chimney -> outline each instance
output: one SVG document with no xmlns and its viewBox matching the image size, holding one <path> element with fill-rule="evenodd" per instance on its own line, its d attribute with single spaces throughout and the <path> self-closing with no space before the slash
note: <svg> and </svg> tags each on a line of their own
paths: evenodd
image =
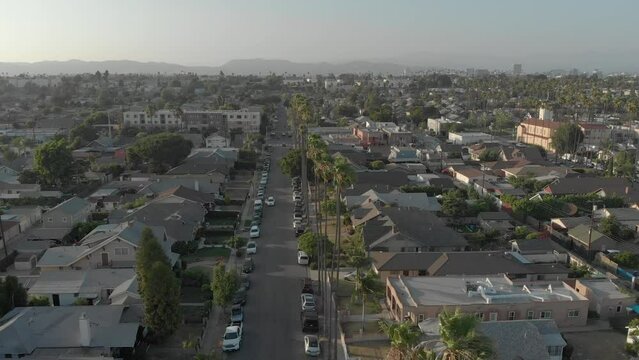
<svg viewBox="0 0 639 360">
<path fill-rule="evenodd" d="M 195 180 L 194 186 L 194 190 L 197 191 L 199 191 L 199 181 L 197 180 Z"/>
<path fill-rule="evenodd" d="M 91 335 L 90 322 L 86 314 L 86 313 L 83 312 L 80 317 L 79 320 L 80 342 L 81 346 L 86 347 L 90 346 L 91 340 Z"/>
</svg>

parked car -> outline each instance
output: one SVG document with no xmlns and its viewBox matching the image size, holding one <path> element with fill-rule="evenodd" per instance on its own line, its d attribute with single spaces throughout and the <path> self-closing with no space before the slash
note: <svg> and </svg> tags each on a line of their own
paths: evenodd
<svg viewBox="0 0 639 360">
<path fill-rule="evenodd" d="M 240 277 L 240 283 L 239 288 L 242 289 L 248 290 L 250 287 L 250 280 L 248 275 L 244 274 L 243 273 Z"/>
<path fill-rule="evenodd" d="M 246 304 L 247 296 L 247 292 L 245 288 L 240 288 L 234 293 L 232 304 L 235 305 L 242 305 Z"/>
<path fill-rule="evenodd" d="M 310 356 L 319 356 L 320 354 L 320 344 L 317 336 L 313 335 L 305 335 L 304 338 L 304 346 L 305 354 L 309 355 Z"/>
<path fill-rule="evenodd" d="M 249 257 L 245 259 L 242 267 L 242 271 L 245 273 L 250 273 L 254 271 L 255 267 L 253 259 Z"/>
<path fill-rule="evenodd" d="M 314 295 L 310 294 L 302 294 L 301 297 L 301 309 L 302 311 L 311 310 L 316 310 L 316 307 Z"/>
<path fill-rule="evenodd" d="M 264 190 L 258 190 L 256 195 L 260 200 L 264 198 L 265 193 Z"/>
<path fill-rule="evenodd" d="M 259 226 L 261 223 L 261 214 L 257 213 L 255 213 L 252 218 L 252 227 L 254 222 L 255 223 Z"/>
<path fill-rule="evenodd" d="M 259 238 L 260 236 L 260 230 L 259 226 L 252 226 L 250 230 L 250 238 Z"/>
<path fill-rule="evenodd" d="M 300 220 L 293 220 L 293 228 L 296 229 L 302 226 L 302 224 Z"/>
<path fill-rule="evenodd" d="M 302 332 L 307 333 L 316 333 L 319 329 L 319 324 L 317 311 L 309 310 L 300 312 L 300 317 L 302 329 Z"/>
<path fill-rule="evenodd" d="M 305 228 L 304 226 L 300 226 L 296 228 L 295 229 L 295 237 L 299 237 L 301 235 L 305 232 Z"/>
<path fill-rule="evenodd" d="M 293 215 L 293 220 L 297 220 L 301 221 L 303 218 L 302 214 L 299 212 L 295 212 Z"/>
<path fill-rule="evenodd" d="M 231 322 L 242 322 L 244 319 L 243 307 L 240 305 L 233 305 L 231 308 Z"/>
<path fill-rule="evenodd" d="M 266 201 L 266 205 L 269 206 L 275 206 L 275 200 L 273 196 L 269 196 Z"/>
<path fill-rule="evenodd" d="M 263 207 L 263 203 L 261 199 L 256 199 L 254 202 L 254 210 L 257 210 L 262 208 Z M 259 189 L 258 192 L 259 194 Z"/>
<path fill-rule="evenodd" d="M 300 265 L 308 265 L 309 263 L 309 257 L 305 252 L 300 250 L 297 255 L 297 263 Z"/>
<path fill-rule="evenodd" d="M 243 326 L 228 326 L 225 331 L 223 338 L 223 351 L 235 351 L 239 350 L 242 340 L 242 332 Z"/>
<path fill-rule="evenodd" d="M 255 241 L 250 241 L 247 243 L 246 250 L 246 254 L 248 255 L 252 254 L 256 254 L 257 250 L 257 245 Z"/>
</svg>

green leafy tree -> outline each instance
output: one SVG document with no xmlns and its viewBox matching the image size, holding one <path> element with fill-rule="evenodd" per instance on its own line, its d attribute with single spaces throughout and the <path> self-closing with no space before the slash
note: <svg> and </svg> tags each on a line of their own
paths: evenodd
<svg viewBox="0 0 639 360">
<path fill-rule="evenodd" d="M 51 305 L 48 297 L 42 296 L 37 296 L 30 298 L 28 302 L 28 306 L 49 306 Z"/>
<path fill-rule="evenodd" d="M 461 190 L 457 189 L 455 190 L 449 191 L 442 196 L 442 211 L 445 216 L 454 217 L 462 217 L 467 215 L 469 210 L 468 205 L 466 201 L 466 194 Z"/>
<path fill-rule="evenodd" d="M 142 231 L 140 242 L 140 246 L 136 254 L 136 270 L 140 292 L 144 294 L 147 280 L 149 276 L 153 265 L 158 262 L 162 262 L 168 266 L 169 262 L 162 247 L 159 242 L 155 237 L 151 229 L 147 227 Z"/>
<path fill-rule="evenodd" d="M 79 138 L 83 144 L 87 143 L 94 140 L 98 138 L 98 133 L 94 127 L 86 123 L 83 123 L 73 128 L 72 128 L 69 134 L 69 138 L 72 139 Z"/>
<path fill-rule="evenodd" d="M 23 307 L 27 305 L 27 293 L 23 286 L 19 283 L 17 277 L 9 275 L 4 280 L 0 280 L 0 317 L 16 307 Z"/>
<path fill-rule="evenodd" d="M 635 167 L 636 161 L 635 154 L 625 150 L 618 152 L 614 157 L 614 161 L 611 163 L 614 164 L 614 172 L 616 176 L 620 177 L 624 177 L 630 179 L 634 179 L 635 175 Z"/>
<path fill-rule="evenodd" d="M 171 268 L 163 261 L 156 261 L 152 265 L 145 281 L 145 286 L 142 295 L 144 307 L 144 315 L 145 325 L 149 327 L 154 335 L 161 339 L 173 333 L 178 328 L 181 318 L 179 309 L 180 299 L 180 287 L 179 282 Z"/>
<path fill-rule="evenodd" d="M 625 268 L 633 269 L 637 269 L 639 266 L 639 257 L 635 254 L 627 251 L 623 251 L 611 257 L 617 264 Z"/>
<path fill-rule="evenodd" d="M 610 215 L 610 216 L 603 218 L 599 224 L 599 231 L 608 236 L 612 237 L 616 237 L 620 235 L 622 225 L 621 224 L 614 215 Z"/>
<path fill-rule="evenodd" d="M 237 290 L 239 281 L 236 273 L 225 269 L 224 264 L 219 264 L 214 267 L 211 287 L 213 294 L 213 300 L 215 304 L 225 309 L 231 302 L 235 293 Z"/>
<path fill-rule="evenodd" d="M 66 237 L 69 242 L 77 242 L 83 238 L 97 227 L 103 223 L 99 221 L 88 221 L 86 222 L 81 222 L 74 225 L 70 233 Z"/>
<path fill-rule="evenodd" d="M 487 162 L 496 161 L 498 160 L 500 155 L 500 151 L 496 149 L 486 149 L 481 152 L 479 156 L 479 160 L 482 162 Z"/>
<path fill-rule="evenodd" d="M 54 139 L 36 148 L 34 158 L 34 169 L 41 180 L 47 184 L 61 186 L 67 183 L 72 176 L 73 160 L 68 142 L 64 139 Z"/>
<path fill-rule="evenodd" d="M 282 172 L 290 177 L 301 176 L 301 150 L 297 149 L 290 149 L 280 160 L 280 165 Z"/>
<path fill-rule="evenodd" d="M 575 153 L 578 147 L 583 141 L 584 135 L 579 126 L 571 123 L 562 123 L 551 136 L 551 142 L 552 146 L 558 154 Z"/>
<path fill-rule="evenodd" d="M 317 243 L 319 239 L 319 235 L 310 231 L 307 231 L 299 237 L 298 242 L 298 248 L 308 254 L 312 259 L 317 259 Z"/>
<path fill-rule="evenodd" d="M 168 133 L 160 133 L 140 137 L 127 152 L 129 159 L 134 166 L 138 167 L 144 164 L 148 164 L 151 171 L 160 172 L 164 172 L 169 168 L 174 167 L 181 163 L 190 153 L 193 144 L 178 134 Z"/>
<path fill-rule="evenodd" d="M 506 112 L 502 110 L 497 110 L 495 113 L 495 118 L 494 125 L 495 129 L 500 131 L 513 129 L 514 125 L 514 124 L 512 120 L 512 116 Z"/>
<path fill-rule="evenodd" d="M 371 162 L 369 166 L 371 170 L 381 170 L 385 168 L 385 165 L 383 161 L 379 160 L 375 160 Z"/>
</svg>

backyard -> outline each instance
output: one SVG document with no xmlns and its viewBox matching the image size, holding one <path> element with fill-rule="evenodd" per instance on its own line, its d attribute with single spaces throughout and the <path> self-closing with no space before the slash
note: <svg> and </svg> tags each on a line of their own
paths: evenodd
<svg viewBox="0 0 639 360">
<path fill-rule="evenodd" d="M 390 349 L 389 341 L 368 341 L 366 342 L 361 342 L 349 344 L 347 345 L 348 353 L 351 358 L 358 358 L 361 360 L 380 360 L 385 359 L 387 354 Z"/>
<path fill-rule="evenodd" d="M 337 293 L 338 299 L 338 306 L 340 310 L 346 310 L 351 315 L 359 315 L 362 311 L 362 305 L 358 295 L 353 299 L 353 295 L 355 292 L 355 283 L 343 280 L 340 280 Z M 380 299 L 384 297 L 383 287 L 380 282 L 376 287 L 374 293 L 370 294 L 366 297 L 365 308 L 365 314 L 376 314 L 381 312 Z"/>
</svg>

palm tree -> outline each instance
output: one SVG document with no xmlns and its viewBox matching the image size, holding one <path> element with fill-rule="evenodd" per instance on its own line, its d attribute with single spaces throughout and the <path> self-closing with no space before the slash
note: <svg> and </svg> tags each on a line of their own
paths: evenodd
<svg viewBox="0 0 639 360">
<path fill-rule="evenodd" d="M 339 287 L 340 256 L 341 254 L 341 193 L 343 188 L 352 184 L 355 177 L 354 171 L 343 157 L 339 156 L 334 160 L 333 173 L 333 181 L 335 188 L 336 216 L 336 245 L 335 247 L 332 267 L 336 276 L 334 278 L 335 281 L 333 293 L 337 294 Z M 337 358 L 337 345 L 333 349 L 334 358 Z M 337 319 L 337 307 L 335 303 L 334 310 L 334 317 Z M 334 324 L 334 334 L 336 334 L 337 328 L 337 320 L 335 320 Z"/>
<path fill-rule="evenodd" d="M 363 333 L 364 329 L 365 317 L 365 306 L 368 295 L 374 292 L 376 276 L 370 271 L 364 274 L 360 273 L 358 268 L 357 275 L 355 279 L 355 291 L 354 295 L 358 295 L 362 304 L 362 313 L 360 333 Z"/>
<path fill-rule="evenodd" d="M 326 322 L 329 317 L 330 312 L 329 309 L 331 304 L 330 297 L 330 292 L 326 291 L 327 287 L 327 266 L 326 262 L 328 233 L 328 215 L 324 221 L 324 232 L 320 239 L 321 245 L 321 251 L 322 255 L 320 259 L 320 266 L 322 270 L 322 273 L 320 278 L 323 283 L 323 288 L 325 289 L 324 304 L 328 304 L 330 306 L 324 306 L 324 324 L 323 329 L 328 330 L 330 335 L 331 328 Z M 315 164 L 315 168 L 318 172 L 319 177 L 322 181 L 322 194 L 318 200 L 318 207 L 327 196 L 328 183 L 332 181 L 333 168 L 332 159 L 327 153 L 324 153 Z M 321 216 L 321 209 L 317 212 L 318 216 Z"/>
<path fill-rule="evenodd" d="M 422 334 L 419 328 L 409 321 L 399 322 L 401 323 L 380 320 L 378 324 L 381 331 L 387 335 L 391 343 L 391 349 L 385 359 L 416 360 L 422 360 L 433 359 L 432 354 L 429 359 L 429 353 L 424 350 L 419 346 L 421 343 L 420 341 Z"/>
<path fill-rule="evenodd" d="M 429 355 L 438 360 L 483 360 L 492 358 L 494 352 L 492 346 L 490 339 L 476 332 L 476 327 L 479 321 L 476 317 L 471 314 L 463 313 L 458 309 L 453 312 L 447 311 L 442 312 L 439 316 L 440 328 L 440 339 L 429 343 L 437 342 L 444 345 L 445 348 L 436 354 L 434 350 L 428 350 Z M 421 344 L 422 346 L 427 345 L 429 342 Z"/>
</svg>

